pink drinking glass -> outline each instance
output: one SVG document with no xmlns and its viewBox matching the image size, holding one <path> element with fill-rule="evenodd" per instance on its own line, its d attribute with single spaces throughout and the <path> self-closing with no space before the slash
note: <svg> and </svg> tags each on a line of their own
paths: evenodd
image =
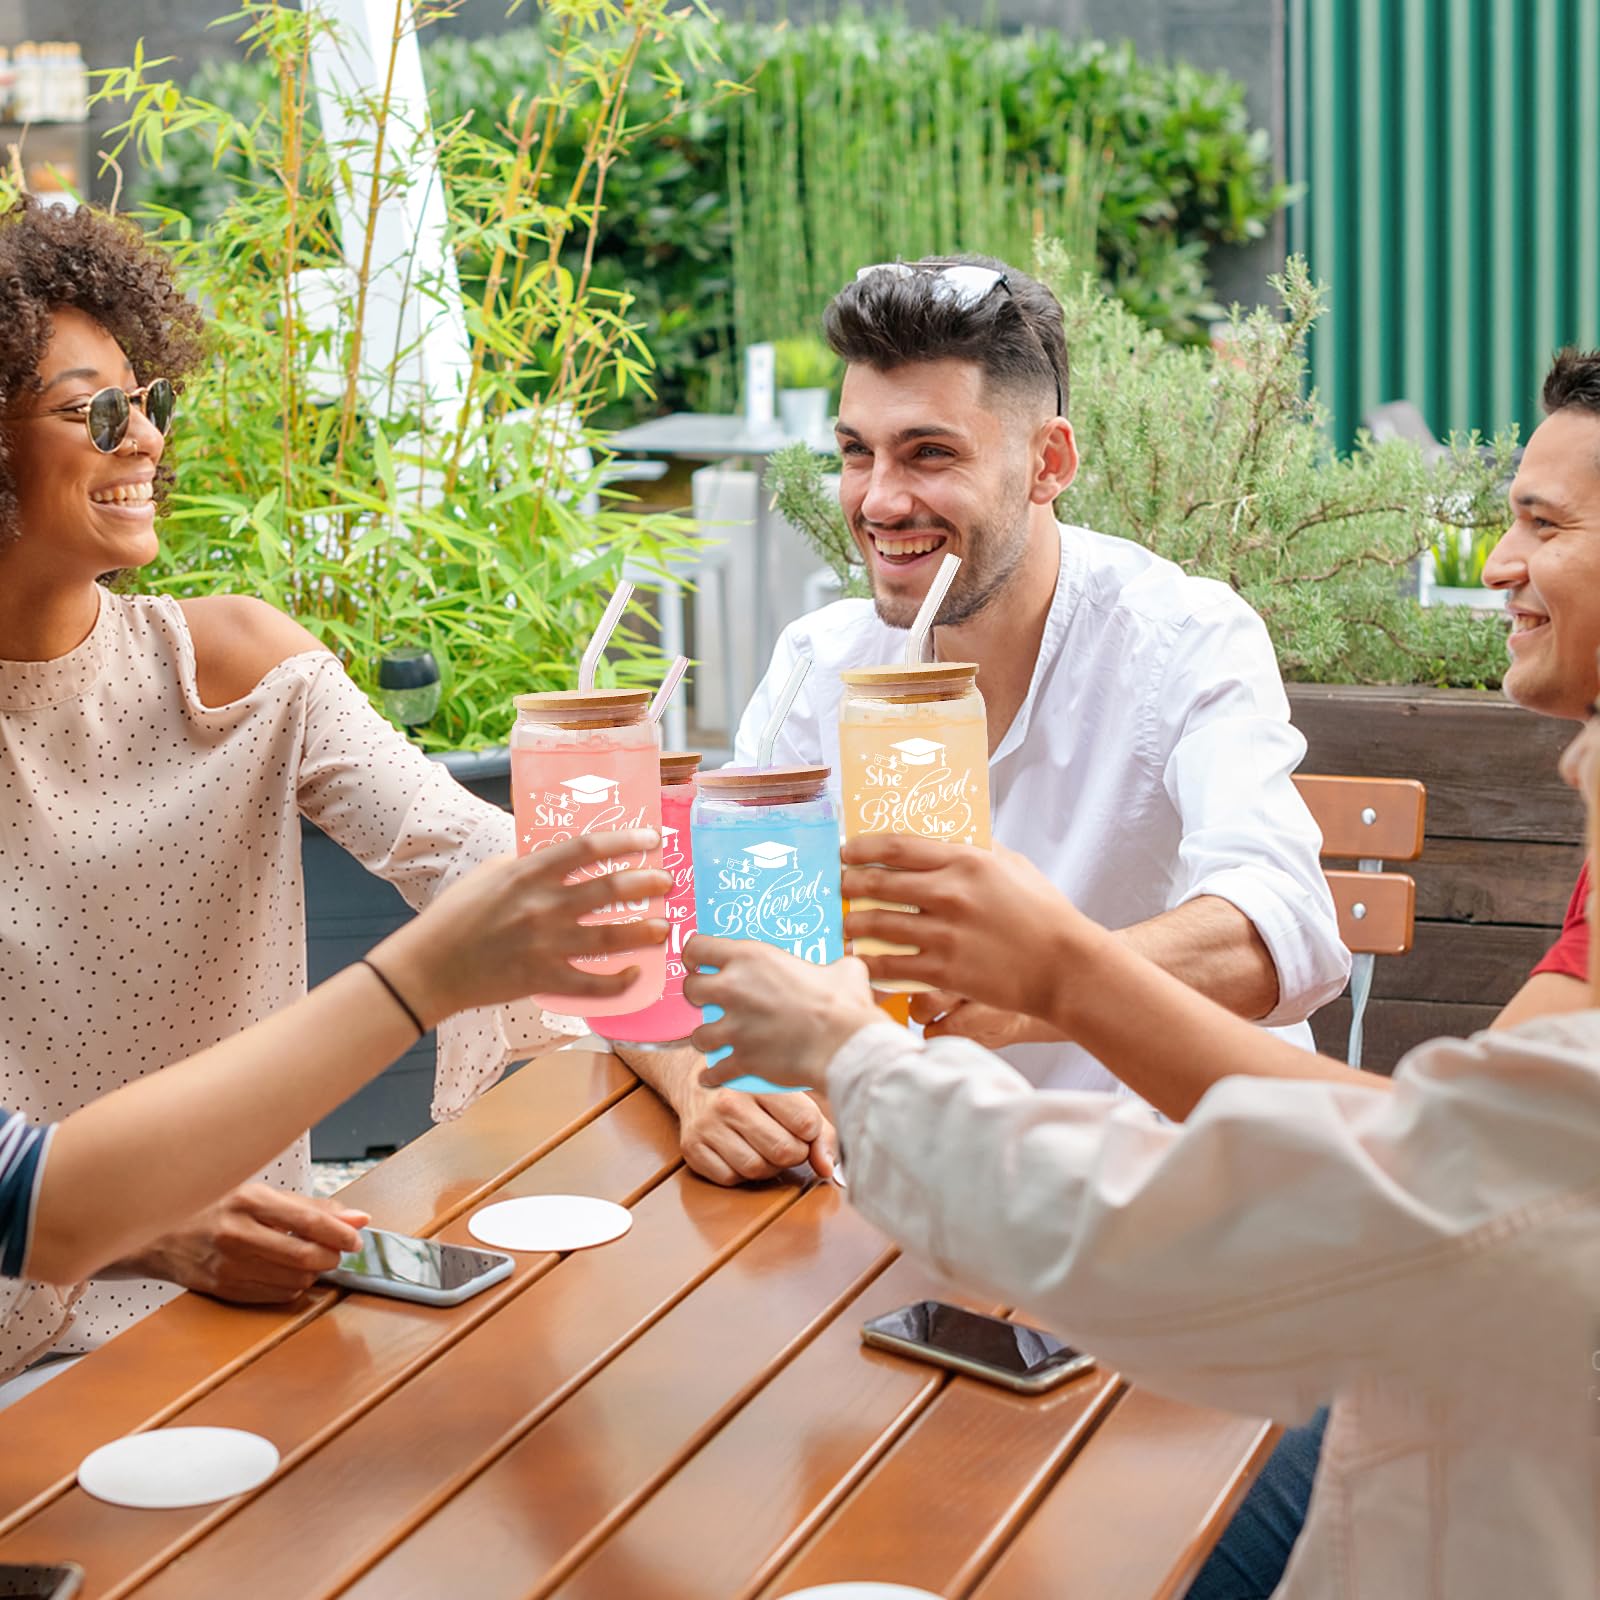
<svg viewBox="0 0 1600 1600">
<path fill-rule="evenodd" d="M 516 697 L 518 717 L 511 738 L 512 791 L 519 853 L 526 854 L 584 834 L 640 827 L 661 828 L 660 750 L 658 726 L 648 718 L 649 692 L 598 690 L 529 694 Z M 661 998 L 666 978 L 666 951 L 660 944 L 635 950 L 573 960 L 579 970 L 613 973 L 638 965 L 641 976 L 620 995 L 598 999 L 549 994 L 533 997 L 547 1009 L 585 1018 L 635 1012 Z M 609 904 L 587 921 L 625 924 L 665 916 L 664 899 Z M 584 869 L 584 876 L 662 864 L 661 850 Z"/>
<path fill-rule="evenodd" d="M 696 792 L 693 780 L 702 758 L 694 753 L 664 753 L 661 758 L 662 866 L 674 880 L 665 905 L 670 931 L 666 951 L 666 976 L 662 998 L 636 1013 L 606 1017 L 595 1031 L 607 1039 L 632 1043 L 645 1048 L 661 1048 L 685 1041 L 701 1021 L 700 1009 L 685 1001 L 682 994 L 685 971 L 681 952 L 696 926 L 695 884 L 691 845 L 690 816 Z"/>
</svg>

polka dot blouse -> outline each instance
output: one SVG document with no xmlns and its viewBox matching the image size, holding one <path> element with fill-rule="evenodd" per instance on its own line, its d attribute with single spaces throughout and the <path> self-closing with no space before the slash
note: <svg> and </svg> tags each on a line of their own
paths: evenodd
<svg viewBox="0 0 1600 1600">
<path fill-rule="evenodd" d="M 200 703 L 192 642 L 179 605 L 166 598 L 102 596 L 97 625 L 76 651 L 50 662 L 0 662 L 0 1104 L 40 1122 L 56 1122 L 101 1094 L 212 1045 L 298 998 L 307 984 L 299 819 L 302 813 L 419 908 L 474 864 L 515 846 L 511 816 L 473 796 L 381 719 L 328 651 L 303 652 L 278 664 L 243 699 L 215 708 Z M 88 1350 L 180 1291 L 164 1283 L 110 1279 L 65 1293 L 30 1284 L 0 1324 L 0 1377 L 47 1349 Z M 559 1036 L 561 1024 L 527 1005 L 467 1013 L 440 1027 L 434 1117 L 456 1115 L 512 1061 Z M 303 1138 L 262 1176 L 285 1189 L 307 1187 L 310 1140 Z"/>
</svg>

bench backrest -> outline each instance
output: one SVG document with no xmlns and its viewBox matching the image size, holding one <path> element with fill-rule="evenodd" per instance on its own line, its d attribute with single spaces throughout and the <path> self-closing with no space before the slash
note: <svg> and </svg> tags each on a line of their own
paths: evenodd
<svg viewBox="0 0 1600 1600">
<path fill-rule="evenodd" d="M 1384 871 L 1385 861 L 1414 861 L 1422 851 L 1426 793 L 1424 785 L 1413 780 L 1297 774 L 1294 781 L 1323 834 L 1322 855 L 1326 858 L 1359 860 L 1360 871 L 1332 870 L 1326 873 L 1335 900 L 1342 936 L 1353 953 L 1400 954 L 1411 949 L 1415 900 L 1415 881 L 1407 874 Z"/>
<path fill-rule="evenodd" d="M 1385 871 L 1386 860 L 1415 861 L 1423 847 L 1426 794 L 1424 785 L 1413 780 L 1297 774 L 1294 781 L 1323 834 L 1322 857 L 1357 860 L 1358 871 L 1324 869 L 1337 911 L 1341 936 L 1355 958 L 1351 980 L 1352 1013 L 1347 1058 L 1351 1065 L 1360 1066 L 1364 1014 L 1371 990 L 1375 956 L 1405 954 L 1413 944 L 1416 884 L 1409 874 Z"/>
</svg>

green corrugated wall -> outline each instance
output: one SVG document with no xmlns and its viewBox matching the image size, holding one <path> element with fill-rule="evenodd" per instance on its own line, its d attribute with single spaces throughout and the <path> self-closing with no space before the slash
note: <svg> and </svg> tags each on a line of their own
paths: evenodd
<svg viewBox="0 0 1600 1600">
<path fill-rule="evenodd" d="M 1521 424 L 1524 439 L 1538 418 L 1538 389 L 1552 352 L 1562 344 L 1600 345 L 1600 0 L 1288 0 L 1289 172 L 1306 191 L 1289 212 L 1289 245 L 1331 289 L 1331 309 L 1313 338 L 1313 376 L 1341 444 L 1350 442 L 1365 410 L 1388 399 L 1415 400 L 1437 434 Z"/>
</svg>

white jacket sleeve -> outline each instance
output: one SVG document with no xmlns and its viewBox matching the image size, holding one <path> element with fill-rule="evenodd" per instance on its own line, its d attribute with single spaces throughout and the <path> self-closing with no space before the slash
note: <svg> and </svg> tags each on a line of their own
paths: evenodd
<svg viewBox="0 0 1600 1600">
<path fill-rule="evenodd" d="M 332 655 L 309 658 L 309 681 L 298 780 L 300 811 L 372 872 L 392 884 L 414 910 L 421 910 L 457 879 L 482 862 L 515 850 L 515 830 L 512 815 L 472 794 L 380 717 Z M 584 1030 L 573 1019 L 553 1017 L 529 1001 L 461 1013 L 439 1025 L 433 1115 L 436 1121 L 455 1116 L 498 1079 L 505 1066 Z"/>
<path fill-rule="evenodd" d="M 1183 1127 L 1162 1124 L 1143 1106 L 1094 1094 L 1034 1091 L 998 1058 L 965 1040 L 921 1043 L 890 1023 L 864 1028 L 831 1063 L 829 1085 L 855 1205 L 892 1236 L 966 1285 L 994 1294 L 1138 1382 L 1191 1401 L 1294 1421 L 1354 1379 L 1386 1375 L 1472 1394 L 1516 1421 L 1541 1403 L 1570 1422 L 1587 1389 L 1600 1275 L 1600 1049 L 1599 1013 L 1584 1014 L 1587 1033 L 1481 1035 L 1467 1042 L 1435 1041 L 1408 1056 L 1389 1095 L 1353 1084 L 1231 1078 L 1213 1088 Z"/>
</svg>

